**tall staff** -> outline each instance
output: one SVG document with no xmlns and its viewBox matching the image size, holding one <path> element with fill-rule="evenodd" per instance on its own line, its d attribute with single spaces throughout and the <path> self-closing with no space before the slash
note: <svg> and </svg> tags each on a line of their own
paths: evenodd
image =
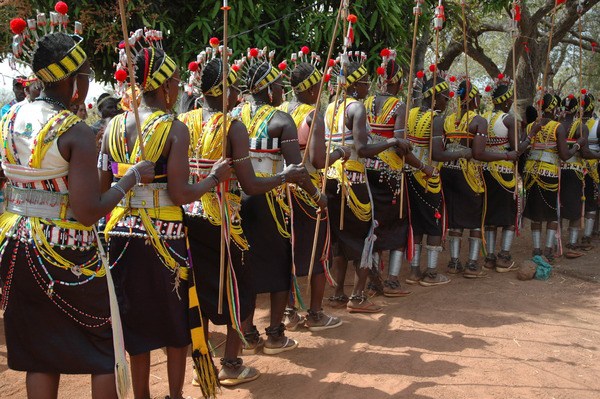
<svg viewBox="0 0 600 399">
<path fill-rule="evenodd" d="M 318 241 L 320 227 L 320 223 L 322 218 L 322 212 L 318 210 L 311 254 L 309 266 L 308 281 L 311 281 L 315 257 Z M 346 0 L 340 0 L 336 21 L 330 42 L 327 58 L 326 59 L 328 63 L 332 58 L 335 41 L 339 27 L 339 23 L 342 15 L 342 11 Z M 312 139 L 316 123 L 311 123 L 302 162 L 304 165 L 307 161 L 310 149 L 310 143 Z M 319 107 L 322 94 L 325 83 L 325 78 L 323 78 L 320 83 L 316 103 L 315 113 Z M 331 141 L 330 139 L 326 154 L 325 169 L 324 167 L 325 176 L 329 165 L 329 154 Z M 326 179 L 323 179 L 321 191 L 324 191 Z M 307 284 L 307 290 L 310 289 L 311 284 Z M 327 64 L 325 68 L 329 67 Z"/>
<path fill-rule="evenodd" d="M 444 8 L 441 0 L 439 0 L 438 6 L 436 7 L 434 17 L 435 43 L 435 61 L 433 65 L 433 83 L 434 93 L 432 94 L 431 107 L 431 121 L 429 141 L 429 164 L 432 165 L 432 157 L 433 127 L 434 126 L 433 121 L 435 115 L 436 95 L 435 89 L 437 82 L 438 69 L 437 69 L 439 57 L 439 40 L 440 32 L 443 28 L 445 17 Z M 405 127 L 408 123 L 408 120 L 405 121 Z M 407 103 L 407 105 L 407 111 L 409 108 Z"/>
<path fill-rule="evenodd" d="M 557 10 L 560 5 L 567 0 L 555 0 L 555 4 L 552 13 L 552 18 L 550 30 L 549 35 L 545 67 L 542 81 L 542 85 L 538 91 L 538 99 L 537 103 L 538 115 L 538 120 L 541 119 L 542 114 L 541 109 L 543 98 L 546 92 L 546 89 L 548 76 L 550 61 L 550 54 L 552 47 L 553 37 Z"/>
<path fill-rule="evenodd" d="M 414 64 L 416 49 L 416 42 L 419 18 L 422 14 L 421 6 L 425 0 L 415 0 L 415 7 L 413 8 L 414 20 L 413 34 L 411 52 L 409 71 L 409 76 L 406 99 L 405 122 L 405 131 L 408 124 L 413 94 L 414 72 Z M 400 179 L 400 213 L 399 211 L 400 218 L 403 218 L 404 192 L 404 173 L 402 173 Z M 403 161 L 404 163 L 404 156 Z"/>
<path fill-rule="evenodd" d="M 463 29 L 463 46 L 465 66 L 465 84 L 466 96 L 467 96 L 465 100 L 467 104 L 466 112 L 467 116 L 467 131 L 469 126 L 469 122 L 468 118 L 470 101 L 468 96 L 469 96 L 471 88 L 468 65 L 468 52 L 467 37 L 466 6 L 466 0 L 461 0 L 462 25 Z M 462 105 L 461 100 L 459 95 L 459 116 L 460 114 L 460 109 Z M 469 144 L 469 140 L 467 137 L 467 141 Z"/>
<path fill-rule="evenodd" d="M 583 96 L 586 92 L 583 86 L 583 54 L 582 31 L 582 18 L 584 9 L 583 6 L 584 1 L 579 0 L 577 8 L 578 17 L 579 51 L 579 90 L 581 94 L 579 106 L 579 119 L 580 117 L 579 132 L 581 138 L 583 131 L 583 124 L 584 103 Z"/>
<path fill-rule="evenodd" d="M 223 11 L 223 49 L 221 53 L 222 63 L 223 113 L 223 123 L 222 157 L 226 157 L 227 141 L 228 97 L 228 88 L 227 84 L 228 72 L 228 59 L 229 55 L 228 40 L 228 13 L 231 8 L 228 4 L 228 0 L 223 0 L 223 5 L 221 8 Z M 228 224 L 226 208 L 227 203 L 225 182 L 221 182 L 219 188 L 220 193 L 221 231 L 220 265 L 219 280 L 218 314 L 223 314 L 223 297 L 225 274 L 225 262 L 226 248 L 229 244 L 229 235 L 226 227 L 226 223 Z"/>
<path fill-rule="evenodd" d="M 519 113 L 518 106 L 517 67 L 516 45 L 519 35 L 518 25 L 521 19 L 520 0 L 514 0 L 512 7 L 512 16 L 509 28 L 513 38 L 512 49 L 512 64 L 513 86 L 513 111 L 515 123 L 514 138 L 514 147 L 515 151 L 518 151 L 519 143 L 519 128 L 520 124 L 518 118 Z M 518 157 L 514 164 L 515 181 L 518 182 Z M 519 197 L 518 184 L 515 184 L 514 193 L 514 198 L 519 202 Z M 518 233 L 519 223 L 519 215 L 517 215 L 515 226 Z"/>
<path fill-rule="evenodd" d="M 128 31 L 127 27 L 124 0 L 119 0 L 119 6 L 122 31 L 125 46 L 128 71 L 131 89 L 132 103 L 138 137 L 139 146 L 141 155 L 141 160 L 145 160 L 145 148 L 141 130 L 141 124 L 138 110 L 137 95 L 137 88 L 135 78 L 135 73 L 133 63 L 133 59 L 131 51 L 131 45 L 129 41 Z"/>
</svg>

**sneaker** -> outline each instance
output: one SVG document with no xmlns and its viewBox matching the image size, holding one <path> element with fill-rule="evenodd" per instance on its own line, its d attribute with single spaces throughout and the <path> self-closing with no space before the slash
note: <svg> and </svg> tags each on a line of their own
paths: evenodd
<svg viewBox="0 0 600 399">
<path fill-rule="evenodd" d="M 398 280 L 387 280 L 384 282 L 383 295 L 386 297 L 404 297 L 410 295 L 412 291 L 407 291 L 402 289 Z"/>
<path fill-rule="evenodd" d="M 300 315 L 295 308 L 286 307 L 284 314 L 283 324 L 285 325 L 286 329 L 290 331 L 294 331 L 304 326 L 306 320 L 304 316 Z"/>
<path fill-rule="evenodd" d="M 350 313 L 376 313 L 380 312 L 383 308 L 381 306 L 377 305 L 369 300 L 365 295 L 352 295 L 349 300 L 348 305 L 347 303 L 347 308 Z"/>
<path fill-rule="evenodd" d="M 459 259 L 455 258 L 451 258 L 451 259 L 448 265 L 447 272 L 449 274 L 459 274 L 463 272 L 464 268 Z"/>
<path fill-rule="evenodd" d="M 332 316 L 325 314 L 322 310 L 315 312 L 309 309 L 308 314 L 306 318 L 306 326 L 310 331 L 314 332 L 321 331 L 338 327 L 343 324 L 341 319 L 337 317 Z"/>
<path fill-rule="evenodd" d="M 476 261 L 468 261 L 466 265 L 466 267 L 463 273 L 463 277 L 471 279 L 482 278 L 487 277 L 488 273 L 481 268 L 479 265 Z"/>
<path fill-rule="evenodd" d="M 410 269 L 410 273 L 408 277 L 406 278 L 405 282 L 410 285 L 414 285 L 419 284 L 420 281 L 422 277 L 422 273 L 420 269 L 420 267 L 415 267 L 411 266 Z"/>
<path fill-rule="evenodd" d="M 452 280 L 444 274 L 439 273 L 435 270 L 429 270 L 425 272 L 423 279 L 418 283 L 422 286 L 428 287 L 442 285 L 447 284 Z"/>
</svg>

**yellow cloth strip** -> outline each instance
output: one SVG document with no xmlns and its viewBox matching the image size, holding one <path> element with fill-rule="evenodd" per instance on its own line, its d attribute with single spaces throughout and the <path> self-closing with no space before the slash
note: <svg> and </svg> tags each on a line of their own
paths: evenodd
<svg viewBox="0 0 600 399">
<path fill-rule="evenodd" d="M 352 185 L 348 176 L 345 176 L 344 181 L 346 194 L 348 199 L 347 204 L 355 216 L 362 221 L 371 221 L 371 205 L 370 201 L 366 203 L 362 203 L 358 198 L 352 188 Z M 336 179 L 341 185 L 342 179 L 342 173 L 352 172 L 365 173 L 365 165 L 358 161 L 350 160 L 346 161 L 345 164 L 338 160 L 331 167 L 328 172 L 328 178 Z"/>
</svg>

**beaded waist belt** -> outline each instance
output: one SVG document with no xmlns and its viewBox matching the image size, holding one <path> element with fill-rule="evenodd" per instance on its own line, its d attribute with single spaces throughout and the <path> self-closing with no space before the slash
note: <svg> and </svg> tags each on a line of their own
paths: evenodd
<svg viewBox="0 0 600 399">
<path fill-rule="evenodd" d="M 416 146 L 421 147 L 429 147 L 429 137 L 420 137 L 409 135 L 408 134 L 407 138 L 410 142 Z"/>
<path fill-rule="evenodd" d="M 572 170 L 583 173 L 585 170 L 585 166 L 583 163 L 569 162 L 563 162 L 561 165 L 561 169 L 564 170 Z"/>
<path fill-rule="evenodd" d="M 118 222 L 114 229 L 108 232 L 109 236 L 144 238 L 148 238 L 149 236 L 139 216 L 127 216 Z M 180 239 L 185 237 L 184 225 L 183 222 L 177 221 L 169 221 L 158 219 L 152 219 L 153 225 L 158 235 L 161 239 Z"/>
<path fill-rule="evenodd" d="M 513 174 L 514 172 L 514 167 L 508 167 L 504 165 L 501 165 L 495 162 L 490 162 L 492 163 L 483 163 L 483 169 L 488 171 L 492 170 L 505 174 Z"/>
<path fill-rule="evenodd" d="M 550 164 L 559 165 L 560 161 L 558 154 L 551 152 L 537 149 L 533 149 L 530 153 L 528 160 L 545 162 Z"/>
<path fill-rule="evenodd" d="M 166 206 L 173 206 L 175 205 L 168 195 L 167 188 L 167 183 L 154 183 L 140 186 L 134 186 L 130 192 L 119 202 L 119 206 L 132 209 L 154 209 Z"/>
<path fill-rule="evenodd" d="M 30 217 L 37 217 L 47 219 L 59 219 L 63 220 L 70 219 L 74 219 L 74 215 L 69 207 L 69 198 L 68 193 L 62 193 L 31 189 L 20 188 L 9 185 L 6 188 L 5 196 L 6 208 L 9 212 L 23 216 Z"/>
<path fill-rule="evenodd" d="M 378 159 L 367 158 L 366 157 L 364 161 L 365 167 L 366 169 L 379 171 L 380 170 L 388 170 L 389 166 L 384 162 Z"/>
<path fill-rule="evenodd" d="M 508 138 L 500 137 L 488 137 L 486 144 L 488 146 L 501 146 L 509 144 L 509 140 Z"/>
</svg>

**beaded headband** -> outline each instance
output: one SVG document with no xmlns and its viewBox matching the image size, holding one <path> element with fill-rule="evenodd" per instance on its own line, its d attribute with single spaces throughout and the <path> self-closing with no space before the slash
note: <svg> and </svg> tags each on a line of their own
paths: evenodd
<svg viewBox="0 0 600 399">
<path fill-rule="evenodd" d="M 558 105 L 559 101 L 555 95 L 550 94 L 552 97 L 552 99 L 546 108 L 542 108 L 542 111 L 547 113 L 553 111 Z"/>
<path fill-rule="evenodd" d="M 33 55 L 38 42 L 46 35 L 61 32 L 67 34 L 67 26 L 69 22 L 68 7 L 66 3 L 60 1 L 55 4 L 55 12 L 49 12 L 50 20 L 49 24 L 45 13 L 38 13 L 35 19 L 28 19 L 16 18 L 10 21 L 10 27 L 14 35 L 12 45 L 12 54 L 9 54 L 9 65 L 15 70 L 17 61 L 32 68 Z M 75 21 L 73 37 L 75 44 L 62 59 L 34 72 L 43 83 L 54 83 L 66 79 L 79 69 L 88 58 L 81 46 L 83 29 L 81 23 Z"/>
<path fill-rule="evenodd" d="M 595 103 L 595 98 L 591 93 L 587 93 L 587 94 L 584 101 L 589 101 L 589 105 L 588 103 L 587 106 L 583 105 L 585 106 L 584 111 L 586 113 L 594 111 L 595 107 L 594 101 Z"/>
<path fill-rule="evenodd" d="M 204 70 L 207 65 L 214 60 L 218 60 L 220 66 L 217 77 L 208 90 L 202 93 L 206 96 L 217 97 L 223 94 L 222 77 L 222 59 L 216 56 L 222 56 L 224 50 L 223 46 L 218 45 L 220 42 L 218 38 L 214 37 L 209 40 L 210 47 L 206 47 L 204 51 L 200 52 L 197 56 L 196 61 L 188 63 L 188 69 L 190 72 L 190 77 L 188 81 L 187 89 L 189 94 L 195 93 L 198 94 L 201 92 L 201 78 Z M 234 85 L 238 78 L 239 65 L 234 64 L 229 69 L 227 80 L 228 86 Z M 228 49 L 228 56 L 232 55 L 231 49 Z"/>
<path fill-rule="evenodd" d="M 413 87 L 417 93 L 421 93 L 421 98 L 426 99 L 432 97 L 435 93 L 436 95 L 446 90 L 450 90 L 449 97 L 452 98 L 455 96 L 457 77 L 451 76 L 445 71 L 438 70 L 435 64 L 431 64 L 428 70 L 431 77 L 428 78 L 427 73 L 423 70 L 417 72 L 416 77 L 413 81 Z M 436 74 L 438 79 L 436 85 L 427 89 L 424 88 L 425 82 L 429 79 L 433 79 Z M 420 97 L 417 96 L 412 97 L 416 100 Z"/>
<path fill-rule="evenodd" d="M 387 89 L 387 85 L 399 83 L 398 82 L 402 79 L 403 75 L 402 69 L 398 67 L 398 69 L 392 77 L 387 76 L 387 67 L 389 62 L 395 62 L 397 56 L 397 52 L 395 50 L 391 50 L 385 47 L 380 53 L 381 58 L 382 56 L 382 61 L 381 65 L 377 68 L 378 82 L 378 88 L 381 92 L 385 92 Z"/>
<path fill-rule="evenodd" d="M 365 52 L 353 51 L 355 52 L 350 51 L 341 54 L 334 60 L 329 60 L 327 73 L 325 79 L 330 80 L 332 76 L 336 76 L 337 83 L 343 87 L 348 87 L 367 75 L 368 71 L 364 64 L 367 58 Z M 344 71 L 341 65 L 347 65 L 351 62 L 358 63 L 359 67 L 353 72 L 347 76 L 344 75 Z"/>
<path fill-rule="evenodd" d="M 128 40 L 134 59 L 142 53 L 146 61 L 146 70 L 144 74 L 144 80 L 136 83 L 144 92 L 148 92 L 156 90 L 170 78 L 172 77 L 177 67 L 176 62 L 165 53 L 162 61 L 159 67 L 153 72 L 151 72 L 153 68 L 156 56 L 156 49 L 160 49 L 164 52 L 162 44 L 163 34 L 161 31 L 144 28 L 145 29 L 139 29 L 132 33 Z M 119 61 L 116 65 L 115 79 L 117 80 L 118 84 L 117 92 L 123 93 L 128 89 L 127 78 L 127 57 L 125 47 L 125 43 L 121 42 L 118 47 L 119 55 Z M 149 46 L 145 48 L 144 43 Z"/>
<path fill-rule="evenodd" d="M 448 83 L 449 82 L 444 81 L 443 82 L 437 83 L 436 86 L 430 88 L 424 92 L 423 93 L 423 98 L 427 98 L 431 97 L 434 93 L 437 94 L 444 91 L 449 89 L 450 87 Z"/>
<path fill-rule="evenodd" d="M 244 83 L 244 89 L 252 94 L 258 93 L 268 87 L 282 76 L 282 70 L 287 69 L 287 64 L 284 62 L 281 63 L 279 69 L 272 65 L 275 54 L 275 50 L 269 51 L 267 47 L 260 50 L 257 48 L 249 48 L 246 55 L 240 60 L 235 63 L 239 66 L 240 77 Z M 256 76 L 263 65 L 268 65 L 267 70 L 257 80 Z M 249 72 L 252 66 L 259 64 L 251 77 Z M 254 85 L 250 86 L 251 82 Z"/>
<path fill-rule="evenodd" d="M 315 52 L 311 53 L 309 47 L 303 46 L 300 51 L 291 55 L 291 61 L 294 62 L 294 68 L 298 66 L 298 64 L 303 63 L 310 64 L 314 69 L 308 77 L 297 85 L 292 87 L 293 91 L 296 93 L 300 93 L 305 91 L 320 82 L 323 77 L 322 72 L 318 69 L 321 59 Z M 310 60 L 308 55 L 310 52 Z"/>
<path fill-rule="evenodd" d="M 580 102 L 581 101 L 577 99 L 574 94 L 570 94 L 562 100 L 562 105 L 563 109 L 566 114 L 573 114 L 578 111 Z"/>
<path fill-rule="evenodd" d="M 494 79 L 493 79 L 492 83 L 486 86 L 484 90 L 486 98 L 487 96 L 490 102 L 495 105 L 499 105 L 504 103 L 513 97 L 514 93 L 513 86 L 513 81 L 502 73 L 501 73 Z M 500 86 L 507 86 L 508 90 L 504 94 L 496 96 L 494 94 Z"/>
</svg>

